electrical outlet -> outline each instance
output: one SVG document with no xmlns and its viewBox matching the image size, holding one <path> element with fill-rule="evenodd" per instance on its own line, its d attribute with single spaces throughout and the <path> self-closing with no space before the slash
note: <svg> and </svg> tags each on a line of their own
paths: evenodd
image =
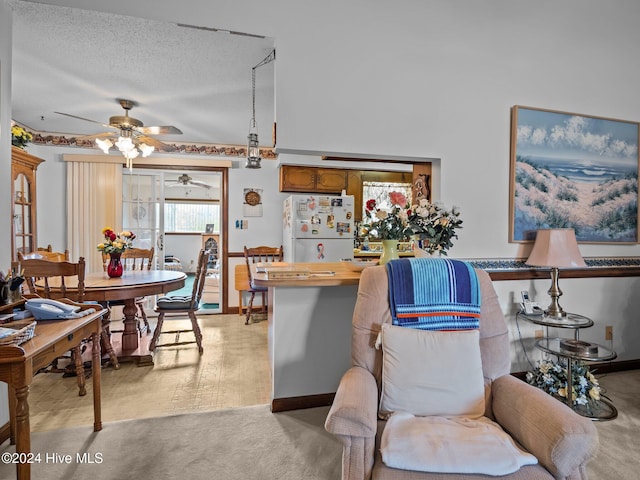
<svg viewBox="0 0 640 480">
<path fill-rule="evenodd" d="M 534 331 L 534 336 L 537 340 L 538 338 L 542 338 L 544 337 L 544 333 L 542 329 L 538 329 Z"/>
<path fill-rule="evenodd" d="M 605 340 L 612 340 L 613 338 L 613 327 L 611 326 L 606 326 L 605 329 Z"/>
</svg>

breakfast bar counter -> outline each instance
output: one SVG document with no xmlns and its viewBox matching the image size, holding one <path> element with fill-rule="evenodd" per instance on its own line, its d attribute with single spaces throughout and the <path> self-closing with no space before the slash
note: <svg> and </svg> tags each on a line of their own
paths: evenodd
<svg viewBox="0 0 640 480">
<path fill-rule="evenodd" d="M 256 285 L 268 287 L 269 357 L 271 369 L 272 392 L 271 405 L 272 412 L 331 404 L 340 379 L 351 364 L 351 325 L 361 271 L 346 262 L 332 263 L 291 263 L 292 268 L 309 271 L 306 278 L 267 279 L 267 273 L 256 273 L 256 267 L 252 266 L 252 277 Z"/>
</svg>

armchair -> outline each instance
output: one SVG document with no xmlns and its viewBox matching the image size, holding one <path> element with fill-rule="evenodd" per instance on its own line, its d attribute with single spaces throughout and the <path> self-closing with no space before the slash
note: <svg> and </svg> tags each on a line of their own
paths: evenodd
<svg viewBox="0 0 640 480">
<path fill-rule="evenodd" d="M 598 446 L 597 432 L 591 420 L 580 416 L 565 405 L 542 391 L 510 375 L 510 358 L 507 326 L 490 279 L 486 272 L 477 270 L 481 293 L 480 330 L 480 349 L 485 388 L 485 416 L 497 423 L 526 450 L 538 458 L 538 464 L 522 466 L 518 471 L 500 478 L 517 479 L 560 479 L 583 480 L 587 478 L 586 464 L 596 453 Z M 352 342 L 352 366 L 343 376 L 325 423 L 326 430 L 339 438 L 343 445 L 342 480 L 390 479 L 397 480 L 414 480 L 470 478 L 488 478 L 484 475 L 430 473 L 390 468 L 381 461 L 380 442 L 386 422 L 378 418 L 378 403 L 380 396 L 382 365 L 382 353 L 374 347 L 383 323 L 392 323 L 389 302 L 389 287 L 385 266 L 365 268 L 361 276 L 358 295 L 353 317 Z"/>
</svg>

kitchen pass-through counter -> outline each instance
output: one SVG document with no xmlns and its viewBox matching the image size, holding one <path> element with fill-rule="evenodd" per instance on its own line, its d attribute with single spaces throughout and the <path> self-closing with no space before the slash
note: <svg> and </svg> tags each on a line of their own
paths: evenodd
<svg viewBox="0 0 640 480">
<path fill-rule="evenodd" d="M 256 267 L 252 266 L 252 275 L 256 285 L 268 287 L 269 356 L 272 379 L 271 411 L 280 411 L 331 404 L 340 379 L 351 364 L 351 326 L 361 272 L 345 262 L 331 263 L 292 263 L 290 269 L 309 273 L 302 278 L 267 279 L 267 273 L 256 273 Z"/>
</svg>

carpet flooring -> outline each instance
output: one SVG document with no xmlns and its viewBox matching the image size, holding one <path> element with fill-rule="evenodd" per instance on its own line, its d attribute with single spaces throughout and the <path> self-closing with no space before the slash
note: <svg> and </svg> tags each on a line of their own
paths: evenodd
<svg viewBox="0 0 640 480">
<path fill-rule="evenodd" d="M 243 480 L 340 480 L 341 446 L 335 438 L 324 431 L 323 423 L 328 411 L 326 407 L 273 414 L 266 405 L 255 406 L 143 419 L 107 422 L 101 432 L 95 433 L 87 426 L 33 433 L 32 438 L 32 451 L 40 454 L 40 462 L 32 466 L 32 479 L 63 480 L 85 479 L 100 480 L 123 479 L 157 480 L 202 479 Z M 640 460 L 636 447 L 640 432 L 640 370 L 609 374 L 599 379 L 619 411 L 618 419 L 596 423 L 600 438 L 600 449 L 597 456 L 587 467 L 590 480 L 625 480 L 639 478 Z M 0 479 L 15 477 L 14 466 L 0 462 Z M 15 451 L 6 441 L 0 448 L 0 454 Z M 68 464 L 61 459 L 64 455 L 70 455 Z"/>
<path fill-rule="evenodd" d="M 340 478 L 341 445 L 322 428 L 328 407 L 273 414 L 266 405 L 154 418 L 106 423 L 102 431 L 94 433 L 91 428 L 83 427 L 37 433 L 32 436 L 32 452 L 40 452 L 42 461 L 32 465 L 32 478 L 52 480 L 100 480 L 123 479 L 155 480 L 208 479 L 231 480 L 324 480 Z M 7 479 L 14 477 L 14 466 L 0 462 L 0 478 Z M 72 456 L 69 463 L 54 459 L 53 454 Z M 13 451 L 5 442 L 1 451 Z M 96 463 L 79 462 L 78 456 Z"/>
</svg>

